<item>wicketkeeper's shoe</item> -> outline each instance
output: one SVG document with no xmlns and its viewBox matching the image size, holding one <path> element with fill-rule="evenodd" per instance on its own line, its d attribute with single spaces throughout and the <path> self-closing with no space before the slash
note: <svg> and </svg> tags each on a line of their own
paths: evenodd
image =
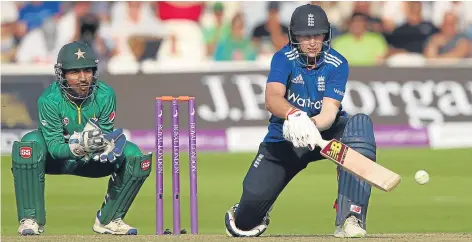
<svg viewBox="0 0 472 242">
<path fill-rule="evenodd" d="M 137 229 L 127 224 L 120 218 L 116 219 L 112 221 L 108 224 L 106 225 L 102 225 L 99 220 L 97 216 L 95 222 L 93 226 L 93 231 L 97 233 L 104 234 L 125 235 L 137 235 Z"/>
<path fill-rule="evenodd" d="M 334 231 L 334 236 L 340 238 L 361 238 L 365 237 L 366 233 L 366 229 L 365 231 L 360 225 L 360 221 L 354 216 L 349 216 L 345 221 L 343 225 L 337 226 L 335 232 Z"/>
<path fill-rule="evenodd" d="M 44 227 L 39 225 L 34 219 L 32 219 L 26 218 L 28 219 L 23 219 L 20 221 L 20 225 L 18 231 L 19 234 L 22 235 L 26 236 L 27 235 L 38 235 L 44 231 Z"/>
</svg>

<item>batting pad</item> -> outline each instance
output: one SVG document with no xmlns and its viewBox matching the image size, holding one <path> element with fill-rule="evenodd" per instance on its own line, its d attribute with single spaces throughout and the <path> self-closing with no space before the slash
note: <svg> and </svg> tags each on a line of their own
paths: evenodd
<svg viewBox="0 0 472 242">
<path fill-rule="evenodd" d="M 126 158 L 124 164 L 117 173 L 112 173 L 112 174 L 109 180 L 108 189 L 103 205 L 98 214 L 98 217 L 101 223 L 105 225 L 118 218 L 124 219 L 130 207 L 144 182 L 149 175 L 152 169 L 152 153 L 138 157 Z"/>
<path fill-rule="evenodd" d="M 338 168 L 339 173 L 338 186 L 338 196 L 337 200 L 338 204 L 338 208 L 335 225 L 338 226 L 344 223 L 346 218 L 352 215 L 356 216 L 362 223 L 362 227 L 366 230 L 366 217 L 371 191 L 371 185 L 359 178 L 339 167 Z M 361 114 L 357 114 L 348 120 L 341 141 L 348 146 L 361 154 L 374 161 L 376 161 L 376 146 L 372 121 L 367 115 Z"/>
<path fill-rule="evenodd" d="M 15 141 L 13 145 L 12 154 L 12 171 L 14 179 L 14 185 L 16 198 L 18 221 L 20 221 L 25 218 L 35 219 L 39 225 L 45 225 L 46 221 L 45 202 L 45 154 L 38 142 L 34 141 L 19 142 Z"/>
</svg>

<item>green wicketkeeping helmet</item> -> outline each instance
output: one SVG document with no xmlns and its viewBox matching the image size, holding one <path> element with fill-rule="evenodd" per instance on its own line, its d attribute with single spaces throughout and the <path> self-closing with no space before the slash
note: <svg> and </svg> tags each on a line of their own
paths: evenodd
<svg viewBox="0 0 472 242">
<path fill-rule="evenodd" d="M 57 62 L 54 67 L 58 82 L 63 90 L 65 90 L 67 94 L 74 98 L 81 99 L 85 99 L 91 96 L 96 86 L 98 75 L 98 60 L 93 50 L 90 46 L 85 43 L 77 41 L 74 41 L 63 46 L 60 50 L 57 58 Z M 65 77 L 65 73 L 70 70 L 79 69 L 89 69 L 90 67 L 93 71 L 93 79 L 91 84 L 89 90 L 88 94 L 84 97 L 79 96 L 74 93 L 71 88 L 68 84 Z"/>
</svg>

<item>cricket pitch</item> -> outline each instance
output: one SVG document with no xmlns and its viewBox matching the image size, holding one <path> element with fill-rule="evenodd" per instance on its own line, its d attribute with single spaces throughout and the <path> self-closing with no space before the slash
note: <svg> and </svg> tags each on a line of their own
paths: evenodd
<svg viewBox="0 0 472 242">
<path fill-rule="evenodd" d="M 173 241 L 177 242 L 182 241 L 208 242 L 219 241 L 262 241 L 266 242 L 271 241 L 277 242 L 282 241 L 298 241 L 302 242 L 307 241 L 313 242 L 322 241 L 352 241 L 352 239 L 343 239 L 335 238 L 331 235 L 290 235 L 268 236 L 263 236 L 256 238 L 233 238 L 223 235 L 195 235 L 165 236 L 144 235 L 136 236 L 124 236 L 102 235 L 53 235 L 49 236 L 40 236 L 28 237 L 10 236 L 2 237 L 2 241 L 8 242 L 39 241 L 48 241 L 52 242 L 57 241 L 69 241 L 67 242 L 83 241 L 94 242 L 92 241 L 103 242 L 121 241 L 134 242 L 143 242 L 160 240 L 158 241 Z M 418 241 L 418 242 L 423 241 L 433 242 L 440 241 L 453 241 L 457 242 L 464 241 L 472 241 L 472 233 L 435 233 L 421 234 L 407 233 L 405 234 L 373 234 L 361 239 L 355 239 L 356 242 L 367 241 L 390 241 L 394 242 L 405 241 L 411 242 Z"/>
<path fill-rule="evenodd" d="M 155 236 L 155 175 L 150 176 L 141 189 L 124 221 L 139 229 L 139 236 L 125 236 L 95 235 L 91 230 L 97 210 L 102 204 L 109 178 L 91 179 L 66 175 L 62 176 L 46 175 L 46 199 L 47 221 L 44 234 L 33 237 L 21 237 L 17 235 L 18 222 L 10 156 L 3 156 L 1 162 L 1 229 L 2 241 L 101 241 L 242 241 L 349 241 L 333 237 L 335 214 L 333 203 L 337 195 L 336 166 L 327 160 L 311 164 L 295 178 L 291 182 L 280 196 L 271 214 L 271 223 L 266 232 L 260 238 L 230 238 L 225 235 L 224 216 L 229 207 L 239 200 L 242 190 L 242 182 L 249 166 L 255 155 L 251 153 L 199 153 L 199 235 Z M 472 225 L 469 212 L 472 201 L 472 193 L 468 192 L 472 183 L 470 155 L 470 149 L 443 150 L 419 149 L 379 149 L 377 154 L 384 166 L 402 175 L 402 183 L 392 192 L 384 192 L 377 189 L 372 190 L 367 221 L 368 238 L 353 241 L 472 241 Z M 190 213 L 188 175 L 182 175 L 181 205 L 182 209 L 181 227 L 190 232 L 189 215 Z M 165 227 L 172 226 L 172 205 L 171 175 L 165 175 L 164 215 Z M 430 183 L 423 185 L 416 184 L 413 174 L 420 169 L 427 170 L 431 177 Z M 165 174 L 171 174 L 170 155 L 165 154 Z M 188 174 L 188 166 L 182 162 L 181 174 Z M 181 160 L 186 162 L 188 155 L 182 154 Z"/>
</svg>

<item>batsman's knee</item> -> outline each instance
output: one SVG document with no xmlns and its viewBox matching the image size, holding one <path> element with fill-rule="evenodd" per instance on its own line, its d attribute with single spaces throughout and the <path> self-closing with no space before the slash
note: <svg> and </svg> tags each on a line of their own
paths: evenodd
<svg viewBox="0 0 472 242">
<path fill-rule="evenodd" d="M 370 159 L 376 162 L 376 145 L 372 121 L 368 115 L 362 114 L 356 114 L 349 119 L 346 125 L 341 141 L 353 149 Z"/>
<path fill-rule="evenodd" d="M 257 237 L 264 233 L 267 228 L 269 224 L 270 219 L 268 213 L 267 216 L 263 219 L 262 223 L 253 228 L 249 230 L 243 230 L 239 229 L 236 225 L 236 220 L 235 216 L 237 207 L 238 209 L 238 204 L 236 204 L 227 211 L 225 215 L 225 220 L 226 232 L 228 236 L 233 237 Z"/>
</svg>

